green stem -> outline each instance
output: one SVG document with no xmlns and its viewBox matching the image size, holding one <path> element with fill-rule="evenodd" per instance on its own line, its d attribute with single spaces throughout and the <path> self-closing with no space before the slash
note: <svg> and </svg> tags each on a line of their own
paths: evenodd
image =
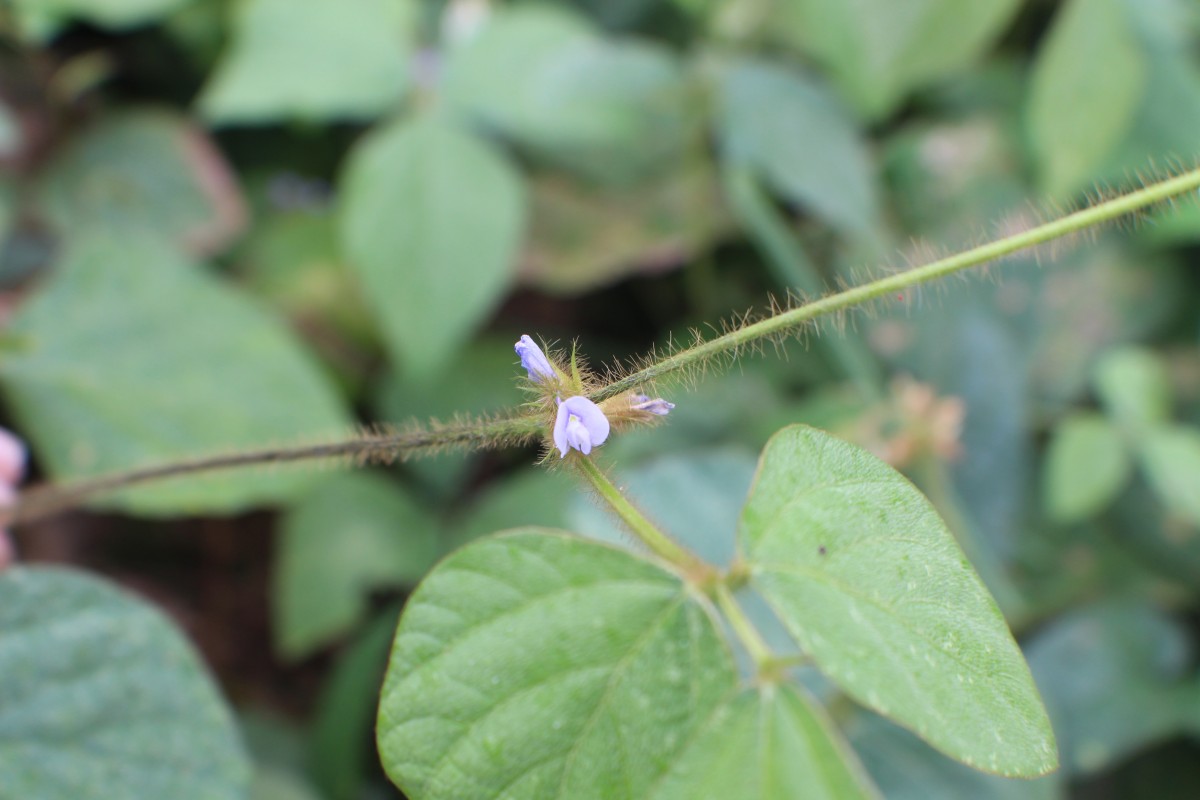
<svg viewBox="0 0 1200 800">
<path fill-rule="evenodd" d="M 237 467 L 346 458 L 360 464 L 394 463 L 423 452 L 460 448 L 475 449 L 528 442 L 542 433 L 546 421 L 539 415 L 526 415 L 499 419 L 475 421 L 393 433 L 368 434 L 348 440 L 307 446 L 274 448 L 216 455 L 157 465 L 67 483 L 38 486 L 21 493 L 18 505 L 9 521 L 18 523 L 32 521 L 79 506 L 99 495 L 155 481 Z"/>
<path fill-rule="evenodd" d="M 742 643 L 753 662 L 760 676 L 774 672 L 778 660 L 757 629 L 745 615 L 728 585 L 723 581 L 716 584 L 714 588 L 714 596 L 718 606 L 724 614 L 738 639 Z"/>
<path fill-rule="evenodd" d="M 750 171 L 744 168 L 725 168 L 723 176 L 726 193 L 736 214 L 745 226 L 752 241 L 763 252 L 766 261 L 778 280 L 790 289 L 795 288 L 810 297 L 819 297 L 825 290 L 819 271 Z M 824 346 L 866 397 L 880 400 L 884 394 L 882 374 L 878 364 L 857 331 L 848 329 L 840 335 L 818 337 L 818 342 Z"/>
<path fill-rule="evenodd" d="M 1200 188 L 1200 168 L 1095 205 L 1020 233 L 1014 234 L 908 271 L 883 278 L 810 302 L 798 308 L 775 315 L 677 353 L 615 381 L 592 393 L 589 398 L 598 402 L 696 365 L 759 340 L 795 330 L 817 318 L 853 307 L 999 259 L 1018 251 L 1049 242 L 1119 218 Z"/>
<path fill-rule="evenodd" d="M 678 544 L 646 518 L 620 491 L 588 456 L 572 453 L 571 462 L 589 482 L 598 494 L 614 511 L 641 542 L 653 552 L 669 562 L 683 568 L 686 572 L 707 575 L 711 570 L 693 554 Z"/>
</svg>

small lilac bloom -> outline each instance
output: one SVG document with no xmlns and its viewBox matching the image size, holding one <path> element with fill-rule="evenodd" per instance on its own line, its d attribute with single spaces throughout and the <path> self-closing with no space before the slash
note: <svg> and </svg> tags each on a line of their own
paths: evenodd
<svg viewBox="0 0 1200 800">
<path fill-rule="evenodd" d="M 24 443 L 15 435 L 4 428 L 0 428 L 0 482 L 14 488 L 22 479 L 26 470 L 27 452 Z"/>
<path fill-rule="evenodd" d="M 651 398 L 642 394 L 635 394 L 631 400 L 631 407 L 635 410 L 643 411 L 660 416 L 666 416 L 671 410 L 675 408 L 675 404 L 667 401 L 661 398 Z"/>
<path fill-rule="evenodd" d="M 522 366 L 527 370 L 529 378 L 536 383 L 545 380 L 553 381 L 557 379 L 557 375 L 552 365 L 540 348 L 528 335 L 522 335 L 513 347 L 520 358 Z"/>
<path fill-rule="evenodd" d="M 553 440 L 560 453 L 560 457 L 565 457 L 568 448 L 577 449 L 585 455 L 589 454 L 592 448 L 603 444 L 610 432 L 610 423 L 600 408 L 595 403 L 583 396 L 572 396 L 560 403 L 553 431 Z"/>
</svg>

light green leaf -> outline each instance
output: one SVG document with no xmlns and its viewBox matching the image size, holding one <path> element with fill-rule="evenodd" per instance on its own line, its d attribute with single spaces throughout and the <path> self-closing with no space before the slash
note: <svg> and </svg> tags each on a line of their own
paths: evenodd
<svg viewBox="0 0 1200 800">
<path fill-rule="evenodd" d="M 228 165 L 205 134 L 182 117 L 156 110 L 111 114 L 79 135 L 58 153 L 40 179 L 37 189 L 37 206 L 60 237 L 70 240 L 90 232 L 141 234 L 147 232 L 166 237 L 194 254 L 218 253 L 241 231 L 247 219 L 244 203 Z"/>
<path fill-rule="evenodd" d="M 539 468 L 529 468 L 509 477 L 491 482 L 456 521 L 451 536 L 450 547 L 457 547 L 497 531 L 529 526 L 542 527 L 564 527 L 569 519 L 568 508 L 577 490 L 575 478 L 564 470 L 550 470 Z"/>
<path fill-rule="evenodd" d="M 250 800 L 324 800 L 297 772 L 273 766 L 261 766 L 256 769 L 250 791 Z"/>
<path fill-rule="evenodd" d="M 1030 135 L 1041 166 L 1044 190 L 1059 197 L 1080 188 L 1121 142 L 1134 120 L 1147 75 L 1146 57 L 1122 0 L 1072 0 L 1062 7 L 1034 63 L 1028 110 Z"/>
<path fill-rule="evenodd" d="M 769 685 L 744 691 L 715 715 L 656 790 L 649 797 L 653 800 L 770 800 L 802 797 L 806 800 L 851 800 L 880 797 L 850 748 L 819 706 L 796 687 Z"/>
<path fill-rule="evenodd" d="M 1058 764 L 1048 719 L 1022 656 L 995 604 L 930 503 L 901 475 L 866 451 L 811 428 L 793 426 L 780 431 L 767 445 L 739 527 L 739 544 L 757 586 L 815 664 L 856 700 L 912 729 L 933 746 L 973 767 L 1000 774 L 1028 777 L 1045 774 Z"/>
<path fill-rule="evenodd" d="M 471 800 L 475 798 L 641 800 L 670 768 L 735 685 L 734 665 L 714 623 L 713 609 L 673 575 L 630 554 L 569 535 L 528 529 L 474 542 L 442 562 L 412 596 L 400 622 L 381 699 L 378 732 L 379 751 L 387 773 L 408 796 L 429 800 Z"/>
<path fill-rule="evenodd" d="M 1107 411 L 1118 423 L 1131 431 L 1136 432 L 1147 426 L 1152 426 L 1167 422 L 1171 418 L 1172 391 L 1169 374 L 1162 360 L 1154 353 L 1143 348 L 1125 347 L 1108 352 L 1097 362 L 1093 376 L 1094 385 Z"/>
<path fill-rule="evenodd" d="M 964 68 L 984 52 L 1002 32 L 1020 6 L 1020 0 L 905 0 L 795 0 L 775 4 L 771 33 L 794 44 L 825 65 L 845 95 L 866 118 L 877 119 L 891 112 L 912 91 Z"/>
<path fill-rule="evenodd" d="M 1056 429 L 1047 454 L 1045 485 L 1047 510 L 1054 520 L 1064 523 L 1076 522 L 1088 518 L 1109 505 L 1129 479 L 1132 463 L 1119 429 L 1101 415 L 1090 413 L 1077 413 L 1064 418 Z"/>
<path fill-rule="evenodd" d="M 81 19 L 102 27 L 118 30 L 123 30 L 150 23 L 188 4 L 192 0 L 13 0 L 13 6 L 19 28 L 25 36 L 38 41 L 46 40 L 56 34 L 60 28 L 73 19 Z"/>
<path fill-rule="evenodd" d="M 352 424 L 340 400 L 284 325 L 246 297 L 219 282 L 163 243 L 132 235 L 120 239 L 92 238 L 75 243 L 52 277 L 15 315 L 9 332 L 20 345 L 0 360 L 0 379 L 11 409 L 30 438 L 42 466 L 56 479 L 63 480 L 244 449 L 345 434 Z M 232 513 L 258 505 L 293 499 L 324 478 L 303 467 L 222 471 L 207 476 L 172 479 L 105 498 L 101 503 L 143 514 Z"/>
<path fill-rule="evenodd" d="M 524 223 L 524 194 L 518 175 L 503 157 L 483 141 L 441 118 L 431 116 L 401 121 L 375 131 L 355 148 L 343 179 L 342 242 L 353 267 L 358 271 L 391 351 L 409 373 L 427 376 L 444 369 L 446 361 L 502 297 L 511 279 L 511 271 Z"/>
<path fill-rule="evenodd" d="M 722 143 L 728 162 L 749 166 L 762 175 L 774 189 L 792 202 L 806 206 L 847 231 L 866 232 L 876 223 L 878 211 L 871 166 L 866 148 L 854 125 L 831 94 L 798 71 L 771 62 L 744 60 L 733 63 L 723 74 L 720 87 L 720 127 Z"/>
<path fill-rule="evenodd" d="M 273 626 L 277 648 L 286 658 L 297 659 L 347 633 L 366 613 L 369 591 L 386 587 L 415 584 L 432 565 L 439 552 L 439 530 L 431 515 L 421 508 L 393 482 L 369 473 L 350 473 L 326 479 L 285 515 L 277 546 L 272 598 L 274 615 Z"/>
<path fill-rule="evenodd" d="M 1083 609 L 1057 619 L 1038 634 L 1028 647 L 1029 663 L 1043 692 L 1059 737 L 1066 767 L 1073 775 L 1090 774 L 1106 769 L 1140 749 L 1175 733 L 1191 707 L 1192 696 L 1190 647 L 1186 633 L 1177 624 L 1151 608 L 1139 605 L 1104 605 Z"/>
<path fill-rule="evenodd" d="M 203 115 L 217 123 L 261 123 L 294 117 L 315 120 L 372 118 L 396 106 L 405 88 L 418 11 L 413 0 L 307 0 L 300 6 L 292 0 L 245 0 L 235 6 L 233 45 L 213 72 L 198 102 Z"/>
<path fill-rule="evenodd" d="M 1178 425 L 1154 427 L 1146 432 L 1139 438 L 1137 443 L 1144 469 L 1152 487 L 1171 511 L 1184 517 L 1194 525 L 1200 526 L 1200 430 Z"/>
<path fill-rule="evenodd" d="M 495 129 L 552 162 L 565 166 L 599 182 L 626 182 L 658 167 L 680 153 L 692 118 L 688 109 L 687 85 L 679 62 L 667 48 L 647 43 L 621 42 L 604 39 L 582 18 L 566 10 L 543 4 L 497 9 L 477 36 L 449 54 L 445 81 L 446 100 L 451 107 Z"/>
<path fill-rule="evenodd" d="M 71 570 L 35 567 L 10 569 L 0 574 L 0 767 L 0 796 L 8 800 L 163 800 L 242 800 L 249 784 L 250 768 L 230 712 L 192 647 L 157 610 L 102 581 Z"/>
</svg>

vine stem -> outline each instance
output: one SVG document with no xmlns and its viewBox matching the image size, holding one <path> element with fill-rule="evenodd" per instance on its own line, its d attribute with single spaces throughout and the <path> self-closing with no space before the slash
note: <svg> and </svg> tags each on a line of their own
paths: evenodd
<svg viewBox="0 0 1200 800">
<path fill-rule="evenodd" d="M 594 462 L 591 458 L 572 452 L 571 462 L 586 479 L 597 493 L 621 519 L 635 536 L 652 552 L 681 569 L 693 583 L 703 583 L 714 577 L 713 569 L 661 531 L 634 506 Z"/>
<path fill-rule="evenodd" d="M 1046 223 L 911 270 L 866 283 L 777 314 L 679 352 L 615 380 L 589 394 L 592 401 L 604 400 L 762 339 L 799 328 L 813 320 L 921 284 L 926 283 L 1086 229 L 1200 189 L 1199 168 Z M 360 463 L 388 463 L 445 448 L 462 447 L 475 449 L 527 442 L 545 434 L 545 420 L 539 415 L 517 415 L 495 420 L 478 421 L 404 433 L 359 435 L 350 439 L 318 445 L 272 448 L 184 460 L 60 484 L 42 485 L 21 493 L 17 505 L 0 524 L 27 522 L 80 506 L 99 495 L 155 481 L 234 467 L 338 458 L 353 459 Z M 668 553 L 672 547 L 686 553 L 663 535 Z M 659 553 L 673 562 L 680 557 L 677 551 L 672 557 Z"/>
<path fill-rule="evenodd" d="M 785 311 L 679 352 L 607 384 L 590 395 L 592 400 L 599 401 L 617 395 L 761 339 L 796 329 L 816 318 L 863 304 L 895 292 L 942 278 L 1004 257 L 1019 251 L 1052 241 L 1119 218 L 1200 188 L 1200 168 L 1097 204 L 1022 232 L 1010 235 L 907 271 L 886 277 L 815 300 L 795 309 Z"/>
</svg>

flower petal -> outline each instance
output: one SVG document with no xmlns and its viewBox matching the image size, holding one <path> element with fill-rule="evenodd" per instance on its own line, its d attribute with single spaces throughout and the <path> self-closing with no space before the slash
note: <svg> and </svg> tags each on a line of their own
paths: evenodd
<svg viewBox="0 0 1200 800">
<path fill-rule="evenodd" d="M 553 381 L 557 379 L 557 375 L 550 361 L 529 335 L 522 335 L 514 345 L 514 349 L 520 358 L 522 366 L 526 369 L 530 380 L 537 382 L 545 380 Z"/>
</svg>

